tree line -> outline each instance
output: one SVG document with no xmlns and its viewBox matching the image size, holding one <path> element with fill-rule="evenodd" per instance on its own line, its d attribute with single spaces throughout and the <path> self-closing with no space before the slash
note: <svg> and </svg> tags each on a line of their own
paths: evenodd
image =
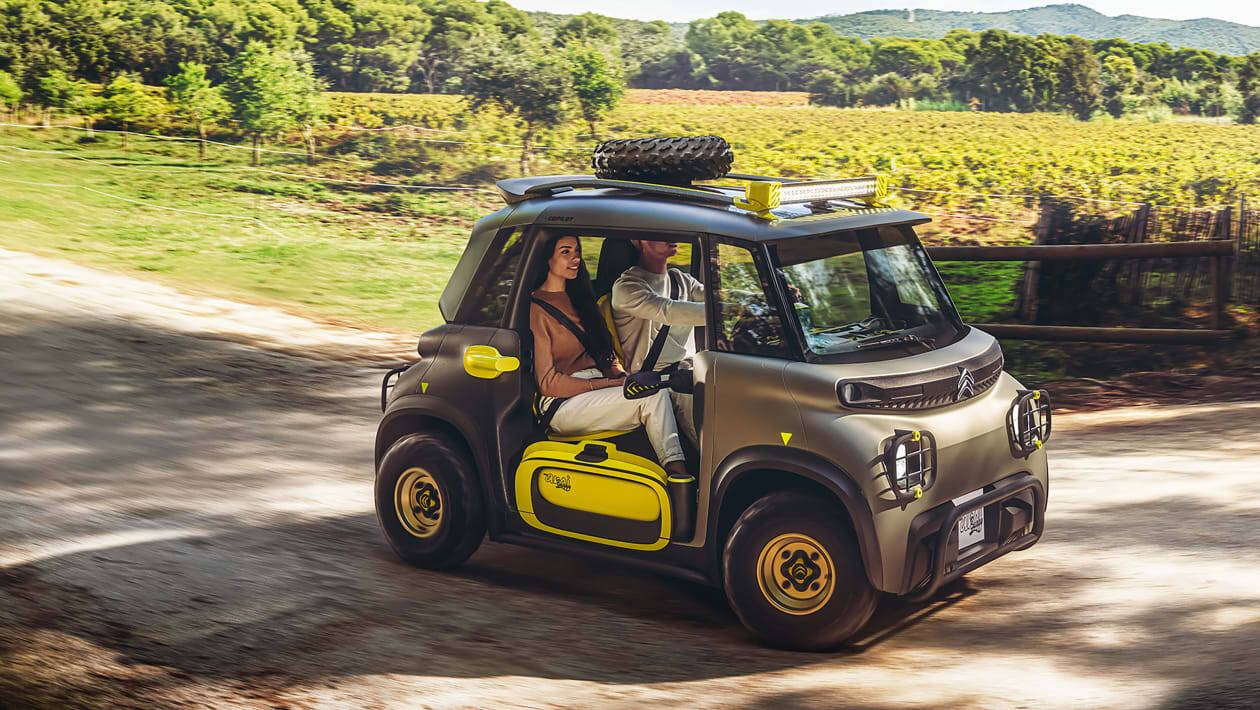
<svg viewBox="0 0 1260 710">
<path fill-rule="evenodd" d="M 577 114 L 596 132 L 598 119 L 629 87 L 809 91 L 814 103 L 839 106 L 896 105 L 983 111 L 1062 111 L 1084 118 L 1155 110 L 1211 116 L 1232 114 L 1249 123 L 1260 113 L 1260 53 L 1237 57 L 1155 43 L 1012 34 L 1001 30 L 951 31 L 943 39 L 843 37 L 824 23 L 755 22 L 734 11 L 692 22 L 681 36 L 664 23 L 615 20 L 590 13 L 569 17 L 525 13 L 499 0 L 241 0 L 228 3 L 203 0 L 0 0 L 0 70 L 11 77 L 9 90 L 0 83 L 0 97 L 16 92 L 41 106 L 61 106 L 69 101 L 54 89 L 61 78 L 103 86 L 106 100 L 129 83 L 161 85 L 192 63 L 204 67 L 206 81 L 228 86 L 252 46 L 294 57 L 321 88 L 345 91 L 454 93 L 468 95 L 473 106 L 496 105 L 521 120 L 527 145 L 537 132 Z"/>
<path fill-rule="evenodd" d="M 121 129 L 121 150 L 128 150 L 129 128 L 165 116 L 173 116 L 195 127 L 200 139 L 200 158 L 206 158 L 206 123 L 211 121 L 230 120 L 253 139 L 253 164 L 259 165 L 262 141 L 300 127 L 310 162 L 315 158 L 314 129 L 323 112 L 322 84 L 310 67 L 308 57 L 300 51 L 273 48 L 254 41 L 229 63 L 229 81 L 216 85 L 209 80 L 207 66 L 196 62 L 181 62 L 174 73 L 162 79 L 163 88 L 150 87 L 123 73 L 98 86 L 56 69 L 25 77 L 22 83 L 5 71 L 0 71 L 0 103 L 11 118 L 24 104 L 35 108 L 44 125 L 50 124 L 53 110 L 81 117 L 87 138 L 93 138 L 98 120 Z"/>
<path fill-rule="evenodd" d="M 595 133 L 599 119 L 618 103 L 626 85 L 614 35 L 606 35 L 606 19 L 580 16 L 541 34 L 525 14 L 498 0 L 251 0 L 231 4 L 190 1 L 179 4 L 129 0 L 107 3 L 90 0 L 0 0 L 0 103 L 10 114 L 25 105 L 39 111 L 47 124 L 53 110 L 81 116 L 89 133 L 98 120 L 123 129 L 124 150 L 128 124 L 168 113 L 195 125 L 204 145 L 206 122 L 228 120 L 253 138 L 257 165 L 261 141 L 299 128 L 314 160 L 314 130 L 321 117 L 323 90 L 448 92 L 464 94 L 473 110 L 495 105 L 523 128 L 522 171 L 537 134 L 577 116 Z"/>
</svg>

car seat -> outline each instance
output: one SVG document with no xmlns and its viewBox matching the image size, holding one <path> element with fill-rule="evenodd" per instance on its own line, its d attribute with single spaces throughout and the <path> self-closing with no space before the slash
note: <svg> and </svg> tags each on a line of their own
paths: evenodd
<svg viewBox="0 0 1260 710">
<path fill-rule="evenodd" d="M 629 240 L 619 239 L 606 239 L 603 244 L 597 267 L 597 275 L 593 283 L 598 308 L 610 334 L 615 355 L 625 369 L 628 363 L 614 323 L 611 304 L 611 291 L 614 284 L 624 271 L 638 264 L 639 252 Z"/>
<path fill-rule="evenodd" d="M 604 240 L 597 265 L 596 276 L 592 284 L 597 301 L 610 294 L 614 283 L 624 271 L 639 263 L 639 253 L 631 241 L 624 239 L 614 239 L 610 238 Z"/>
</svg>

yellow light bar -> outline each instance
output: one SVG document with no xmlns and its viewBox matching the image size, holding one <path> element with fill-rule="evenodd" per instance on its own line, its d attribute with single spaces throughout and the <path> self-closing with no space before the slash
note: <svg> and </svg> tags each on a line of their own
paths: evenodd
<svg viewBox="0 0 1260 710">
<path fill-rule="evenodd" d="M 780 183 L 764 181 L 753 181 L 747 185 L 744 199 L 735 199 L 736 206 L 755 212 L 763 218 L 771 218 L 770 211 L 784 204 L 822 202 L 839 199 L 859 201 L 873 207 L 878 206 L 888 191 L 888 176 L 880 174 L 846 179 L 792 183 Z"/>
<path fill-rule="evenodd" d="M 837 199 L 861 200 L 868 203 L 880 200 L 887 195 L 888 181 L 887 175 L 870 175 L 856 178 L 780 185 L 779 195 L 782 203 L 799 203 L 818 202 Z"/>
</svg>

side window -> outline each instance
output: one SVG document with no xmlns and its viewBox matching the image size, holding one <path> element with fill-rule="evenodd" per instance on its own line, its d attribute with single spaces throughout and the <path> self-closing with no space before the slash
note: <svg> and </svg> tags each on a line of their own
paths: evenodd
<svg viewBox="0 0 1260 710">
<path fill-rule="evenodd" d="M 668 236 L 663 234 L 618 233 L 614 236 L 602 237 L 584 236 L 579 237 L 582 248 L 584 262 L 592 279 L 593 288 L 597 298 L 607 295 L 615 282 L 626 269 L 638 263 L 638 251 L 629 244 L 630 240 L 640 238 L 655 238 L 659 240 Z M 669 267 L 678 269 L 691 274 L 692 244 L 683 237 L 679 237 L 677 243 L 677 253 L 666 261 Z"/>
<path fill-rule="evenodd" d="M 791 357 L 784 340 L 784 330 L 781 315 L 774 305 L 774 299 L 767 297 L 768 285 L 763 279 L 754 254 L 746 248 L 716 243 L 710 254 L 710 281 L 714 288 L 714 296 L 718 306 L 717 346 L 719 350 L 784 358 Z"/>
<path fill-rule="evenodd" d="M 517 278 L 525 241 L 524 236 L 525 228 L 517 228 L 504 236 L 500 235 L 496 245 L 487 253 L 486 260 L 490 265 L 479 274 L 476 282 L 470 287 L 476 291 L 470 300 L 472 307 L 467 312 L 471 314 L 471 320 L 474 325 L 494 327 L 500 325 L 512 287 Z"/>
<path fill-rule="evenodd" d="M 584 236 L 580 236 L 579 238 L 583 261 L 587 269 L 588 275 L 593 279 L 597 272 L 600 256 L 604 241 L 604 237 Z"/>
</svg>

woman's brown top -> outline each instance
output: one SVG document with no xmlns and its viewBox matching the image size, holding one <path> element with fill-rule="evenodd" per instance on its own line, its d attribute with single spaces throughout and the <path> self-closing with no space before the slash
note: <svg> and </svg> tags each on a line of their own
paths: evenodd
<svg viewBox="0 0 1260 710">
<path fill-rule="evenodd" d="M 587 380 L 570 376 L 577 372 L 597 365 L 574 334 L 540 306 L 530 303 L 530 326 L 534 340 L 534 366 L 539 391 L 543 396 L 565 398 L 609 386 L 612 378 L 624 376 L 624 371 L 614 358 L 611 368 L 602 371 L 606 378 Z M 581 329 L 580 319 L 565 291 L 558 292 L 535 290 L 532 296 L 557 308 L 566 315 Z"/>
</svg>

